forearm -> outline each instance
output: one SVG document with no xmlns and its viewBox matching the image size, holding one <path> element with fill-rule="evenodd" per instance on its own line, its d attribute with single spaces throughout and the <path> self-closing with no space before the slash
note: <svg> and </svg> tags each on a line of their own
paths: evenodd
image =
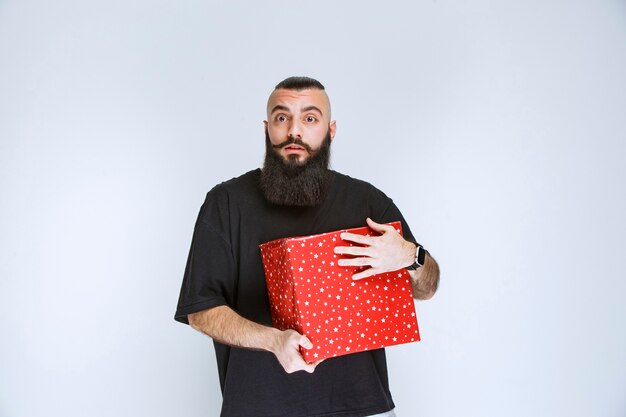
<svg viewBox="0 0 626 417">
<path fill-rule="evenodd" d="M 219 306 L 211 309 L 188 315 L 189 324 L 197 330 L 224 344 L 236 347 L 272 352 L 287 373 L 303 370 L 307 372 L 313 372 L 318 363 L 306 364 L 299 352 L 300 347 L 307 349 L 313 348 L 311 342 L 304 336 L 293 330 L 287 330 L 283 331 L 253 322 L 242 317 L 227 306 Z"/>
<path fill-rule="evenodd" d="M 207 335 L 217 341 L 224 344 L 237 347 L 259 350 L 273 351 L 275 342 L 278 337 L 279 330 L 253 322 L 242 317 L 234 311 L 229 306 L 220 306 L 192 314 L 188 316 L 190 325 L 195 329 Z"/>
<path fill-rule="evenodd" d="M 439 267 L 435 259 L 430 256 L 430 254 L 426 253 L 424 265 L 417 269 L 409 272 L 411 280 L 413 295 L 414 298 L 422 300 L 430 299 L 435 293 L 438 287 L 440 274 Z"/>
</svg>

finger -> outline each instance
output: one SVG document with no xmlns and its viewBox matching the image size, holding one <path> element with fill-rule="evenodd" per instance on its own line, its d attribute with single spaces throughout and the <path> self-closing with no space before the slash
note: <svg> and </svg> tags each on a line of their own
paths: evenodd
<svg viewBox="0 0 626 417">
<path fill-rule="evenodd" d="M 315 365 L 309 364 L 304 360 L 300 354 L 297 354 L 297 356 L 288 361 L 286 365 L 283 365 L 283 367 L 287 373 L 293 373 L 299 371 L 305 371 L 309 373 L 313 372 L 315 368 Z"/>
<path fill-rule="evenodd" d="M 352 275 L 352 279 L 354 280 L 358 280 L 370 277 L 377 274 L 378 273 L 376 269 L 372 268 L 369 268 L 356 274 Z"/>
<path fill-rule="evenodd" d="M 369 257 L 359 257 L 361 258 L 343 259 L 339 259 L 337 262 L 339 266 L 371 266 L 374 261 L 374 259 Z"/>
<path fill-rule="evenodd" d="M 371 237 L 357 234 L 355 234 L 348 232 L 344 232 L 340 234 L 340 238 L 343 240 L 349 241 L 357 243 L 366 245 L 370 245 Z"/>
<path fill-rule="evenodd" d="M 309 373 L 313 373 L 315 369 L 316 366 L 313 364 L 306 364 L 304 368 L 302 369 Z"/>
<path fill-rule="evenodd" d="M 299 359 L 300 364 L 298 366 L 299 370 L 303 370 L 309 373 L 313 373 L 318 362 L 314 362 L 310 363 L 306 362 L 302 356 L 300 356 Z"/>
<path fill-rule="evenodd" d="M 368 217 L 366 221 L 369 227 L 376 231 L 380 233 L 388 232 L 389 231 L 394 230 L 393 226 L 384 224 L 381 224 L 374 221 L 372 219 Z"/>
<path fill-rule="evenodd" d="M 310 364 L 311 365 L 312 365 L 314 370 L 316 369 L 318 365 L 322 363 L 325 360 L 321 359 L 323 360 L 316 361 Z"/>
<path fill-rule="evenodd" d="M 339 254 L 343 254 L 357 256 L 369 256 L 369 247 L 353 246 L 338 246 L 334 248 L 334 253 Z"/>
</svg>

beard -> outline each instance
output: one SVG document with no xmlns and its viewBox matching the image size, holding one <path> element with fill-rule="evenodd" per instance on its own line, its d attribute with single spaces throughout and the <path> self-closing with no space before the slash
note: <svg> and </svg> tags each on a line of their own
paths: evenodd
<svg viewBox="0 0 626 417">
<path fill-rule="evenodd" d="M 327 193 L 332 177 L 329 167 L 331 138 L 329 130 L 318 150 L 314 150 L 299 139 L 290 139 L 277 145 L 272 145 L 267 128 L 265 132 L 266 140 L 266 152 L 260 179 L 260 188 L 267 201 L 275 205 L 305 207 L 313 207 L 322 203 Z M 307 150 L 309 157 L 303 161 L 298 161 L 297 155 L 290 155 L 286 161 L 276 150 L 291 144 L 298 144 Z"/>
</svg>

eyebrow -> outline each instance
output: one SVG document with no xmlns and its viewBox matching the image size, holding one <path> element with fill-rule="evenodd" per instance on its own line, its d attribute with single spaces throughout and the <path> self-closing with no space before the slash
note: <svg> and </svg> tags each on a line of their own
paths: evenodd
<svg viewBox="0 0 626 417">
<path fill-rule="evenodd" d="M 270 114 L 272 114 L 277 111 L 286 111 L 288 112 L 289 110 L 290 109 L 283 105 L 277 105 L 271 110 Z"/>
<path fill-rule="evenodd" d="M 316 111 L 321 115 L 323 115 L 323 113 L 318 107 L 311 105 L 312 106 L 308 106 L 302 109 L 302 112 L 315 111 Z"/>
<path fill-rule="evenodd" d="M 316 111 L 323 116 L 323 112 L 316 106 L 312 105 L 305 107 L 301 110 L 301 112 Z M 281 105 L 276 105 L 271 111 L 270 115 L 271 114 L 275 113 L 277 111 L 284 111 L 289 112 L 290 110 L 287 106 Z"/>
</svg>

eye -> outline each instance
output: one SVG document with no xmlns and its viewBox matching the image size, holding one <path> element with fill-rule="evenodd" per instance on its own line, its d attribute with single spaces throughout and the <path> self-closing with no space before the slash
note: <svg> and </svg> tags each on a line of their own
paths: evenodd
<svg viewBox="0 0 626 417">
<path fill-rule="evenodd" d="M 280 114 L 276 116 L 275 119 L 278 122 L 282 122 L 280 123 L 287 121 L 287 117 L 285 116 L 286 115 Z"/>
<path fill-rule="evenodd" d="M 314 116 L 308 115 L 310 116 L 307 116 L 305 120 L 309 123 L 313 123 L 317 122 L 318 119 Z"/>
</svg>

